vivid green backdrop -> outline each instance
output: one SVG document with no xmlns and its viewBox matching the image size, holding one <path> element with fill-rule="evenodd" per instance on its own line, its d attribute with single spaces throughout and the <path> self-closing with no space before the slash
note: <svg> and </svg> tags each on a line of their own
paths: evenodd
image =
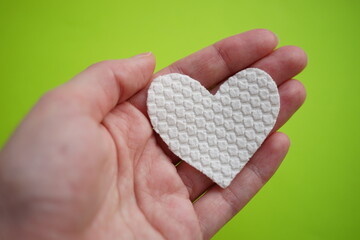
<svg viewBox="0 0 360 240">
<path fill-rule="evenodd" d="M 308 98 L 304 106 L 282 130 L 288 134 L 292 140 L 291 150 L 277 173 L 256 197 L 230 222 L 216 235 L 216 239 L 360 239 L 360 209 L 359 205 L 360 189 L 360 150 L 359 143 L 360 107 L 359 59 L 360 53 L 360 2 L 348 0 L 318 1 L 311 0 L 293 1 L 269 1 L 265 0 L 249 1 L 230 0 L 204 1 L 185 0 L 149 1 L 84 0 L 60 1 L 9 1 L 1 0 L 0 7 L 0 145 L 1 147 L 19 122 L 43 93 L 66 81 L 90 64 L 102 60 L 128 57 L 146 51 L 152 51 L 157 57 L 157 70 L 170 63 L 222 38 L 254 28 L 267 28 L 277 33 L 280 39 L 280 45 L 299 45 L 309 54 L 309 66 L 298 78 L 307 86 Z"/>
</svg>

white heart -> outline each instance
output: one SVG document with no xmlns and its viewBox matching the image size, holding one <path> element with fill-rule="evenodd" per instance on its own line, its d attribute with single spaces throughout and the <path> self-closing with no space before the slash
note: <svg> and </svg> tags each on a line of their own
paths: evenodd
<svg viewBox="0 0 360 240">
<path fill-rule="evenodd" d="M 280 105 L 279 96 L 276 84 L 266 72 L 255 68 L 248 68 L 233 75 L 222 85 L 214 96 L 198 82 L 188 76 L 176 73 L 160 76 L 153 80 L 148 91 L 147 107 L 149 116 L 154 129 L 174 153 L 186 162 L 203 173 L 223 188 L 227 187 L 261 145 L 274 126 L 279 112 Z"/>
</svg>

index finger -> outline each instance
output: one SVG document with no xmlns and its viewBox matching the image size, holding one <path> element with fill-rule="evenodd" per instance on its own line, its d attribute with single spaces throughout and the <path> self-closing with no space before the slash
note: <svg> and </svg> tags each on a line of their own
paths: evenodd
<svg viewBox="0 0 360 240">
<path fill-rule="evenodd" d="M 247 67 L 267 55 L 271 53 L 276 46 L 278 42 L 276 35 L 270 31 L 263 29 L 256 29 L 229 37 L 188 56 L 159 71 L 154 77 L 161 75 L 172 73 L 179 73 L 187 75 L 199 81 L 204 87 L 209 88 L 213 86 L 234 74 L 240 70 Z M 132 97 L 129 101 L 142 112 L 146 115 L 146 100 L 148 86 Z"/>
</svg>

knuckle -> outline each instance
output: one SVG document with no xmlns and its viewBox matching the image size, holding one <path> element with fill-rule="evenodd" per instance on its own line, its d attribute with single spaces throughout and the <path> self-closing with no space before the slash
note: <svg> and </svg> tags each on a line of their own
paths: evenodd
<svg viewBox="0 0 360 240">
<path fill-rule="evenodd" d="M 51 90 L 46 93 L 39 99 L 34 108 L 35 112 L 43 114 L 47 113 L 56 114 L 60 113 L 69 112 L 72 108 L 74 103 L 73 103 L 71 98 L 69 98 L 68 94 L 59 87 L 53 90 Z"/>
<path fill-rule="evenodd" d="M 237 214 L 241 207 L 240 205 L 241 201 L 241 200 L 237 194 L 229 188 L 226 188 L 223 193 L 222 196 L 222 197 L 228 206 L 232 215 L 233 215 Z"/>
<path fill-rule="evenodd" d="M 296 105 L 298 107 L 300 107 L 304 102 L 306 98 L 307 94 L 306 89 L 303 84 L 300 81 L 293 79 L 288 83 L 291 83 L 291 87 L 289 89 L 289 97 L 293 98 L 289 100 L 293 101 Z"/>
<path fill-rule="evenodd" d="M 52 103 L 61 101 L 61 94 L 60 94 L 58 89 L 54 89 L 47 92 L 39 99 L 38 104 L 43 105 L 47 105 Z"/>
<path fill-rule="evenodd" d="M 88 67 L 87 69 L 92 70 L 97 70 L 106 69 L 110 67 L 111 60 L 103 60 L 105 61 L 101 61 L 93 64 Z"/>
<path fill-rule="evenodd" d="M 289 45 L 284 47 L 283 46 L 283 50 L 287 51 L 288 61 L 294 68 L 301 70 L 305 68 L 307 64 L 308 60 L 308 59 L 307 55 L 303 49 L 297 46 Z"/>
</svg>

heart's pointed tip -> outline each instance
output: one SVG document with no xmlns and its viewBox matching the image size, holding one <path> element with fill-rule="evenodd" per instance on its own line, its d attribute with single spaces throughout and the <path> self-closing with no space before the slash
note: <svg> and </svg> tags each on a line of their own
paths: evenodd
<svg viewBox="0 0 360 240">
<path fill-rule="evenodd" d="M 225 189 L 231 184 L 216 184 L 219 186 L 223 189 Z"/>
</svg>

